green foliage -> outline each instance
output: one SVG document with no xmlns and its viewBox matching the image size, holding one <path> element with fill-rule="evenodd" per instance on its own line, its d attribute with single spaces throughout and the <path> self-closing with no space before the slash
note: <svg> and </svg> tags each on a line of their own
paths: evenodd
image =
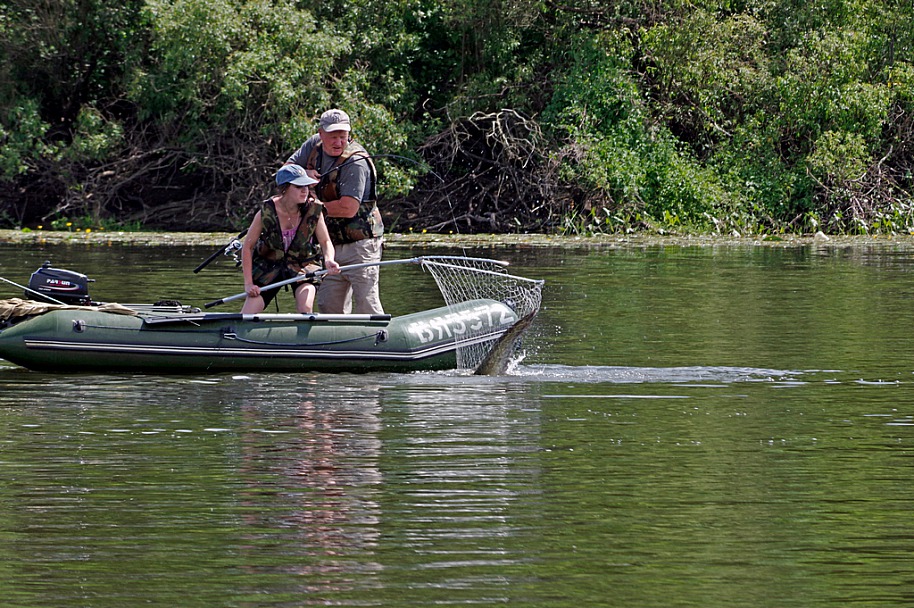
<svg viewBox="0 0 914 608">
<path fill-rule="evenodd" d="M 124 127 L 117 122 L 109 119 L 101 112 L 92 106 L 83 106 L 74 123 L 72 142 L 64 151 L 65 156 L 73 161 L 86 160 L 98 161 L 108 158 L 123 145 Z"/>
<path fill-rule="evenodd" d="M 771 62 L 769 71 L 758 80 L 749 114 L 734 123 L 731 138 L 715 145 L 712 161 L 726 181 L 731 192 L 739 192 L 744 199 L 742 206 L 750 209 L 771 228 L 786 226 L 793 230 L 825 229 L 857 231 L 859 222 L 840 210 L 849 204 L 847 181 L 861 179 L 868 169 L 886 150 L 885 136 L 895 96 L 890 87 L 879 79 L 876 69 L 884 50 L 874 44 L 870 29 L 839 28 L 809 31 L 786 54 L 783 63 Z M 845 11 L 850 3 L 834 3 L 822 11 L 822 23 L 859 23 L 855 11 Z M 802 11 L 803 18 L 813 19 L 811 15 Z"/>
<path fill-rule="evenodd" d="M 30 168 L 35 167 L 42 158 L 53 154 L 55 147 L 44 140 L 49 125 L 40 119 L 37 102 L 23 98 L 19 106 L 10 109 L 1 117 L 0 126 L 0 178 L 10 180 L 27 172 Z"/>
<path fill-rule="evenodd" d="M 378 155 L 388 151 L 406 150 L 410 132 L 409 125 L 398 124 L 396 118 L 385 105 L 367 100 L 365 91 L 370 90 L 368 83 L 369 75 L 363 69 L 352 68 L 343 75 L 338 86 L 339 103 L 335 104 L 348 112 L 353 123 L 353 136 L 367 147 L 370 153 Z M 384 179 L 378 185 L 379 196 L 390 196 L 407 194 L 413 186 L 418 172 L 416 165 L 408 164 L 404 165 L 391 162 L 378 162 L 378 168 L 384 170 Z"/>
<path fill-rule="evenodd" d="M 647 73 L 656 96 L 656 107 L 654 112 L 690 143 L 698 155 L 705 155 L 722 139 L 729 137 L 732 130 L 753 108 L 766 84 L 770 61 L 765 52 L 766 26 L 752 15 L 738 14 L 720 19 L 710 11 L 696 10 L 680 22 L 660 24 L 643 33 L 641 43 L 649 62 Z"/>
<path fill-rule="evenodd" d="M 141 110 L 140 117 L 169 125 L 185 139 L 199 137 L 202 131 L 224 133 L 241 131 L 251 136 L 269 137 L 277 134 L 282 124 L 329 103 L 324 81 L 336 54 L 347 47 L 318 31 L 310 14 L 269 0 L 233 1 L 212 4 L 191 0 L 149 0 L 146 10 L 153 34 L 148 60 L 136 67 L 130 88 L 130 97 Z"/>
<path fill-rule="evenodd" d="M 763 111 L 759 111 L 734 128 L 733 137 L 718 148 L 712 160 L 728 191 L 741 202 L 739 206 L 742 212 L 755 219 L 760 226 L 766 226 L 770 229 L 786 224 L 796 226 L 795 221 L 811 208 L 811 186 L 804 166 L 799 165 L 784 156 L 778 117 Z"/>
<path fill-rule="evenodd" d="M 571 68 L 558 78 L 552 103 L 545 115 L 546 121 L 559 127 L 570 142 L 562 152 L 568 160 L 565 166 L 565 179 L 588 191 L 599 191 L 597 198 L 609 200 L 607 220 L 636 211 L 635 216 L 640 222 L 651 225 L 657 223 L 670 227 L 701 224 L 715 206 L 726 203 L 726 195 L 712 171 L 705 168 L 689 153 L 663 125 L 654 122 L 626 65 L 631 52 L 624 37 L 594 37 L 587 35 L 577 39 L 572 49 Z"/>
<path fill-rule="evenodd" d="M 865 138 L 862 134 L 837 131 L 827 131 L 818 138 L 811 154 L 807 158 L 813 176 L 824 182 L 842 182 L 859 179 L 866 170 L 869 159 Z"/>
<path fill-rule="evenodd" d="M 527 117 L 545 137 L 534 155 L 553 164 L 529 163 L 529 171 L 543 176 L 535 191 L 555 194 L 554 202 L 530 195 L 530 209 L 549 209 L 541 224 L 572 232 L 655 230 L 773 233 L 788 231 L 912 231 L 914 167 L 914 3 L 899 0 L 621 0 L 616 2 L 519 0 L 341 0 L 337 2 L 246 0 L 207 3 L 200 0 L 7 0 L 0 4 L 0 181 L 19 186 L 0 190 L 0 218 L 155 216 L 164 208 L 177 218 L 186 207 L 170 199 L 183 196 L 198 208 L 223 204 L 227 212 L 205 211 L 206 218 L 230 218 L 246 205 L 277 164 L 314 131 L 319 114 L 334 105 L 351 113 L 356 138 L 374 153 L 419 157 L 418 151 L 467 117 L 509 109 Z M 380 190 L 392 212 L 422 176 L 415 164 L 382 161 Z"/>
<path fill-rule="evenodd" d="M 16 105 L 21 95 L 39 102 L 44 121 L 69 126 L 76 117 L 84 103 L 120 94 L 124 66 L 127 57 L 141 35 L 142 23 L 139 10 L 144 0 L 125 0 L 116 4 L 100 0 L 48 0 L 41 2 L 30 0 L 7 0 L 0 8 L 0 21 L 4 33 L 0 38 L 0 73 L 7 73 L 10 79 L 0 79 L 0 105 Z"/>
<path fill-rule="evenodd" d="M 531 63 L 541 56 L 544 46 L 541 14 L 544 9 L 541 0 L 499 0 L 491 2 L 472 0 L 403 0 L 383 2 L 376 0 L 343 0 L 331 3 L 306 0 L 300 4 L 311 11 L 318 22 L 336 30 L 339 36 L 353 41 L 350 52 L 340 57 L 337 68 L 341 73 L 370 61 L 371 97 L 395 113 L 421 122 L 426 133 L 440 125 L 442 117 L 447 120 L 501 107 L 505 92 L 524 103 L 535 89 L 529 79 L 532 74 Z"/>
<path fill-rule="evenodd" d="M 869 59 L 866 55 L 868 46 L 865 34 L 858 32 L 839 31 L 835 32 L 819 32 L 809 37 L 804 44 L 788 53 L 786 71 L 776 79 L 773 93 L 779 101 L 785 129 L 790 129 L 795 150 L 799 153 L 807 153 L 822 132 L 830 130 L 858 131 L 869 141 L 876 141 L 880 135 L 886 118 L 889 98 L 884 85 L 867 82 Z"/>
</svg>

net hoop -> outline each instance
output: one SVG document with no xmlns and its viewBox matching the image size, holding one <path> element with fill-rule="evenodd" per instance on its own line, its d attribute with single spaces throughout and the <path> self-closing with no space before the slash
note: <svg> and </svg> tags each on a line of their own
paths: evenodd
<svg viewBox="0 0 914 608">
<path fill-rule="evenodd" d="M 507 263 L 499 260 L 453 256 L 430 256 L 421 258 L 420 263 L 424 271 L 431 274 L 448 307 L 471 300 L 488 299 L 504 303 L 516 313 L 518 320 L 535 315 L 541 306 L 543 281 L 514 275 L 507 272 Z M 457 347 L 457 368 L 463 370 L 476 370 L 494 345 L 492 341 L 475 341 L 471 332 L 461 343 L 468 345 Z"/>
</svg>

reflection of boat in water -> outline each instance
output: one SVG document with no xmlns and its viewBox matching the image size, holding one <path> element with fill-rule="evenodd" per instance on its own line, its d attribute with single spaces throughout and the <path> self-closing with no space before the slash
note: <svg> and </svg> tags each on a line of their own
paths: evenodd
<svg viewBox="0 0 914 608">
<path fill-rule="evenodd" d="M 128 371 L 168 373 L 216 371 L 323 371 L 346 372 L 435 370 L 461 368 L 475 371 L 493 350 L 506 350 L 499 342 L 503 335 L 513 343 L 518 337 L 510 329 L 522 319 L 527 320 L 539 308 L 541 282 L 508 275 L 500 264 L 491 260 L 442 256 L 414 259 L 434 277 L 445 298 L 446 306 L 404 315 L 252 314 L 207 312 L 173 303 L 154 305 L 99 304 L 89 301 L 83 275 L 44 267 L 54 278 L 38 276 L 46 283 L 37 287 L 31 282 L 28 291 L 40 297 L 51 292 L 60 297 L 67 290 L 73 305 L 49 295 L 56 305 L 17 299 L 3 301 L 0 311 L 0 357 L 29 369 L 47 371 Z M 497 373 L 505 368 L 487 361 L 486 373 Z"/>
</svg>

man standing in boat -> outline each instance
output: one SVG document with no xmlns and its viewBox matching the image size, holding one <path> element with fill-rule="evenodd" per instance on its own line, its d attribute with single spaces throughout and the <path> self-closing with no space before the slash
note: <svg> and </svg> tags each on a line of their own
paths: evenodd
<svg viewBox="0 0 914 608">
<path fill-rule="evenodd" d="M 341 265 L 381 262 L 383 234 L 383 222 L 376 204 L 376 170 L 365 148 L 352 139 L 350 119 L 347 113 L 339 109 L 332 109 L 323 113 L 320 119 L 318 133 L 309 138 L 286 162 L 303 166 L 310 176 L 320 181 L 314 187 L 317 196 L 324 206 L 328 231 L 335 248 L 337 262 Z M 318 304 L 322 313 L 343 313 L 384 314 L 379 295 L 379 266 L 370 266 L 324 278 L 318 292 Z"/>
</svg>

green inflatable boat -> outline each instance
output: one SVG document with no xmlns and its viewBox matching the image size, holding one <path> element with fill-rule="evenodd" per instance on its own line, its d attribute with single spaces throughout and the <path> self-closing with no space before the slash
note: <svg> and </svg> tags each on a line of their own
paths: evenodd
<svg viewBox="0 0 914 608">
<path fill-rule="evenodd" d="M 31 370 L 53 372 L 97 371 L 102 372 L 191 373 L 240 371 L 407 372 L 423 370 L 462 369 L 490 373 L 503 371 L 506 361 L 493 362 L 487 357 L 496 352 L 501 359 L 513 350 L 500 341 L 510 339 L 512 348 L 539 308 L 541 282 L 508 275 L 501 267 L 472 258 L 433 257 L 415 259 L 433 273 L 446 298 L 445 306 L 401 316 L 344 314 L 248 314 L 204 311 L 179 305 L 131 305 L 63 302 L 49 303 L 16 299 L 0 302 L 0 358 Z M 455 299 L 454 286 L 470 275 L 472 288 L 462 287 Z M 80 281 L 62 281 L 68 289 Z M 459 282 L 453 274 L 465 275 Z M 62 284 L 59 275 L 53 286 Z M 28 288 L 34 294 L 45 291 Z"/>
</svg>

